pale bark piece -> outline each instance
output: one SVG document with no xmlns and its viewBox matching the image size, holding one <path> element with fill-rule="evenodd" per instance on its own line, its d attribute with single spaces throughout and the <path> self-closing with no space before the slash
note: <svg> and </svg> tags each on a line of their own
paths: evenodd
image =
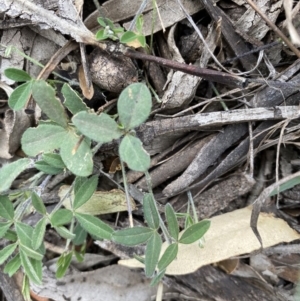
<svg viewBox="0 0 300 301">
<path fill-rule="evenodd" d="M 199 242 L 187 245 L 179 244 L 179 251 L 177 257 L 166 270 L 166 275 L 182 275 L 192 273 L 203 266 L 236 256 L 253 252 L 261 247 L 249 224 L 252 210 L 250 206 L 235 211 L 211 218 L 211 225 L 205 236 L 205 241 L 203 249 L 199 247 Z M 261 235 L 264 248 L 269 247 L 284 242 L 290 242 L 300 238 L 300 234 L 291 228 L 284 220 L 277 218 L 270 214 L 264 213 L 260 213 L 258 223 L 258 229 Z M 120 260 L 119 264 L 129 267 L 136 268 L 144 266 L 139 262 L 133 258 L 128 260 Z M 163 250 L 167 248 L 167 243 L 164 243 Z"/>
<path fill-rule="evenodd" d="M 178 71 L 175 72 L 171 71 L 173 74 L 172 78 L 162 98 L 162 107 L 170 109 L 188 105 L 194 97 L 196 90 L 202 79 L 201 77 L 191 75 Z M 173 59 L 184 64 L 184 60 L 181 55 L 177 47 L 175 42 L 174 33 L 176 25 L 171 28 L 169 33 L 168 40 L 168 45 L 170 49 L 173 54 Z M 210 29 L 206 41 L 209 46 L 210 51 L 213 52 L 217 46 L 216 42 L 217 36 L 217 32 L 214 27 L 210 27 Z M 210 55 L 208 55 L 208 50 L 204 48 L 199 62 L 195 64 L 201 68 L 205 68 L 210 58 Z"/>
<path fill-rule="evenodd" d="M 32 284 L 31 288 L 37 295 L 59 301 L 63 301 L 67 300 L 74 301 L 88 301 L 92 300 L 103 301 L 111 300 L 118 301 L 130 301 L 135 300 L 144 301 L 148 301 L 153 294 L 154 296 L 156 288 L 150 287 L 150 281 L 140 274 L 127 268 L 116 265 L 112 265 L 107 267 L 88 272 L 82 272 L 70 271 L 69 274 L 58 280 L 55 276 L 55 272 L 53 272 L 48 269 L 44 269 L 43 274 L 43 284 L 39 286 Z"/>
<path fill-rule="evenodd" d="M 20 146 L 21 138 L 26 129 L 30 127 L 30 120 L 27 114 L 23 111 L 14 111 L 9 109 L 5 111 L 5 116 L 3 122 L 3 129 L 0 129 L 0 158 L 8 159 L 12 158 L 15 152 Z"/>
<path fill-rule="evenodd" d="M 98 44 L 92 32 L 88 30 L 78 16 L 75 19 L 68 17 L 71 14 L 74 18 L 74 14 L 77 13 L 71 1 L 71 0 L 62 1 L 60 7 L 61 11 L 63 11 L 66 18 L 61 17 L 55 14 L 55 12 L 50 10 L 45 9 L 44 7 L 35 3 L 31 1 L 15 0 L 2 0 L 0 3 L 0 12 L 5 12 L 9 16 L 13 18 L 18 17 L 25 19 L 30 19 L 34 23 L 39 25 L 42 29 L 46 29 L 51 28 L 59 31 L 64 34 L 72 36 L 77 42 L 81 42 L 91 44 Z M 64 2 L 68 3 L 67 9 L 63 5 Z"/>
<path fill-rule="evenodd" d="M 243 15 L 242 15 L 238 21 L 236 21 L 234 25 L 239 29 L 239 31 L 247 33 L 250 36 L 260 41 L 267 33 L 271 29 L 265 22 L 247 3 L 247 1 L 244 1 L 245 5 L 247 9 Z M 265 13 L 272 22 L 276 23 L 277 18 L 281 10 L 283 2 L 282 0 L 273 1 L 265 0 L 260 0 L 256 1 L 257 7 L 264 13 Z"/>
</svg>

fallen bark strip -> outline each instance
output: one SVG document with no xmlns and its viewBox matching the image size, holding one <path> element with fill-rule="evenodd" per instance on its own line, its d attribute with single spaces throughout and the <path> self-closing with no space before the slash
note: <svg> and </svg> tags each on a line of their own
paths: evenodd
<svg viewBox="0 0 300 301">
<path fill-rule="evenodd" d="M 300 110 L 299 106 L 277 106 L 270 108 L 261 108 L 241 109 L 226 111 L 207 113 L 202 113 L 190 116 L 171 118 L 149 122 L 141 127 L 141 133 L 144 144 L 148 144 L 155 138 L 162 135 L 182 131 L 186 131 L 206 129 L 210 126 L 218 126 L 222 125 L 246 122 L 257 121 L 292 119 L 300 118 Z"/>
</svg>

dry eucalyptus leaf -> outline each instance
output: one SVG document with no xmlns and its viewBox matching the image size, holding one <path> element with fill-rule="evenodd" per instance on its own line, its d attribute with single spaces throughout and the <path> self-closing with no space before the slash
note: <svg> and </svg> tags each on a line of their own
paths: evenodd
<svg viewBox="0 0 300 301">
<path fill-rule="evenodd" d="M 198 242 L 188 245 L 179 244 L 179 251 L 176 260 L 172 262 L 165 272 L 169 275 L 180 275 L 192 273 L 201 267 L 209 264 L 218 262 L 227 259 L 231 257 L 249 253 L 260 248 L 260 244 L 250 227 L 250 219 L 252 210 L 251 206 L 211 218 L 211 227 L 205 235 L 205 240 L 204 247 L 200 248 Z M 300 234 L 288 226 L 284 220 L 277 218 L 270 214 L 260 213 L 258 223 L 258 229 L 262 238 L 264 248 L 284 242 L 290 242 L 300 238 Z M 133 268 L 144 267 L 141 263 L 134 259 L 120 260 L 118 264 Z M 165 242 L 163 246 L 163 251 L 166 249 L 167 245 Z"/>
<path fill-rule="evenodd" d="M 104 191 L 96 191 L 88 201 L 83 205 L 76 210 L 76 212 L 93 215 L 98 215 L 118 212 L 123 211 L 127 211 L 127 206 L 125 194 L 122 190 L 114 189 L 108 192 Z M 58 194 L 60 198 L 63 198 L 71 187 L 67 185 L 63 185 L 59 190 Z M 66 209 L 71 209 L 70 200 L 69 198 L 66 198 L 63 203 Z M 135 210 L 136 205 L 133 199 L 131 197 L 131 204 L 132 210 Z M 71 195 L 71 201 L 73 201 L 73 195 Z"/>
<path fill-rule="evenodd" d="M 28 116 L 25 112 L 21 111 L 14 111 L 9 109 L 5 111 L 5 116 L 2 122 L 4 127 L 0 129 L 0 158 L 8 159 L 12 158 L 15 152 L 20 146 L 21 138 L 26 129 L 30 127 L 30 120 Z"/>
</svg>

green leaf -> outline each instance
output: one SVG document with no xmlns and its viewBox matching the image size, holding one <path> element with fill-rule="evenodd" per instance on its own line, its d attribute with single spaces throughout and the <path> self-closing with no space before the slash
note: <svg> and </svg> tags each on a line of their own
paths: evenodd
<svg viewBox="0 0 300 301">
<path fill-rule="evenodd" d="M 158 213 L 154 198 L 153 197 L 150 193 L 148 193 L 144 195 L 143 201 L 144 217 L 149 227 L 153 229 L 158 229 L 159 227 L 159 213 Z"/>
<path fill-rule="evenodd" d="M 270 196 L 278 195 L 276 194 L 292 188 L 300 183 L 300 176 L 298 177 L 296 177 L 290 180 L 279 186 L 279 188 L 274 189 L 269 196 L 272 197 Z"/>
<path fill-rule="evenodd" d="M 58 233 L 60 236 L 66 239 L 70 239 L 71 240 L 75 238 L 75 234 L 74 234 L 71 232 L 66 228 L 62 226 L 58 226 L 60 227 L 54 227 L 54 228 Z"/>
<path fill-rule="evenodd" d="M 89 109 L 79 96 L 68 84 L 64 84 L 61 91 L 65 99 L 64 104 L 70 112 L 74 115 L 79 112 L 82 111 L 86 111 Z"/>
<path fill-rule="evenodd" d="M 60 155 L 55 153 L 44 153 L 42 157 L 43 160 L 50 165 L 56 168 L 60 169 L 64 169 L 65 167 L 65 165 Z"/>
<path fill-rule="evenodd" d="M 106 33 L 105 29 L 101 29 L 98 31 L 97 32 L 95 36 L 98 41 L 99 39 L 99 41 L 108 39 L 109 37 Z"/>
<path fill-rule="evenodd" d="M 99 219 L 93 216 L 85 214 L 75 212 L 75 215 L 78 221 L 82 227 L 84 229 L 89 233 L 100 239 L 111 239 L 111 236 L 113 232 L 113 230 L 110 226 L 103 222 Z"/>
<path fill-rule="evenodd" d="M 27 168 L 28 168 L 31 162 L 31 160 L 27 158 L 23 158 L 11 163 L 4 165 L 0 170 L 0 192 L 3 192 L 9 189 L 12 183 L 19 175 L 22 172 Z"/>
<path fill-rule="evenodd" d="M 28 276 L 24 273 L 23 281 L 22 284 L 22 288 L 21 293 L 22 291 L 22 296 L 24 297 L 25 301 L 31 301 L 31 297 L 30 290 L 31 292 L 30 285 L 30 280 Z"/>
<path fill-rule="evenodd" d="M 12 203 L 8 197 L 6 196 L 0 196 L 0 217 L 3 217 L 4 219 L 12 221 L 14 218 L 14 208 Z"/>
<path fill-rule="evenodd" d="M 17 254 L 6 264 L 3 271 L 9 275 L 9 277 L 11 277 L 17 272 L 21 265 L 21 261 L 20 256 L 21 255 Z"/>
<path fill-rule="evenodd" d="M 113 240 L 118 243 L 128 246 L 133 246 L 147 242 L 153 234 L 154 232 L 153 230 L 147 227 L 142 227 L 136 226 L 136 227 L 124 229 L 113 232 L 112 237 Z"/>
<path fill-rule="evenodd" d="M 47 221 L 46 217 L 44 217 L 39 220 L 39 221 L 35 226 L 33 231 L 32 240 L 32 246 L 33 250 L 37 250 L 41 245 L 43 241 L 45 233 L 47 222 Z"/>
<path fill-rule="evenodd" d="M 20 222 L 16 222 L 15 225 L 16 230 L 19 241 L 20 239 L 21 244 L 30 248 L 31 248 L 32 244 L 32 242 L 33 228 L 30 226 L 24 223 Z"/>
<path fill-rule="evenodd" d="M 31 198 L 32 204 L 36 211 L 42 214 L 43 215 L 47 214 L 46 213 L 46 208 L 44 204 L 42 199 L 34 192 L 31 194 Z"/>
<path fill-rule="evenodd" d="M 137 138 L 130 135 L 126 135 L 122 140 L 119 149 L 119 153 L 122 160 L 126 162 L 129 168 L 135 171 L 137 171 L 144 172 L 148 170 L 150 166 L 150 158 L 149 154 L 145 151 L 140 140 Z"/>
<path fill-rule="evenodd" d="M 9 221 L 7 222 L 0 222 L 0 238 L 3 238 L 4 234 L 5 235 L 12 224 L 13 223 Z"/>
<path fill-rule="evenodd" d="M 139 15 L 139 17 L 137 19 L 136 24 L 136 28 L 139 34 L 141 35 L 143 31 L 143 27 L 144 23 L 143 15 Z"/>
<path fill-rule="evenodd" d="M 20 244 L 19 248 L 20 250 L 21 251 L 29 257 L 36 260 L 42 260 L 43 256 L 43 255 L 39 253 L 39 252 L 32 249 L 24 245 Z"/>
<path fill-rule="evenodd" d="M 41 124 L 36 128 L 31 128 L 27 129 L 23 135 L 21 140 L 22 146 L 23 151 L 29 156 L 35 156 L 40 153 L 53 151 L 54 149 L 58 149 L 68 134 L 66 130 L 60 126 L 56 124 L 50 122 L 48 123 Z"/>
<path fill-rule="evenodd" d="M 190 244 L 198 240 L 206 233 L 210 226 L 210 221 L 208 220 L 204 220 L 202 221 L 197 223 L 193 225 L 186 229 L 182 235 L 179 240 L 180 243 L 185 244 Z"/>
<path fill-rule="evenodd" d="M 70 223 L 73 217 L 73 212 L 67 209 L 59 209 L 50 215 L 50 219 L 52 226 L 61 226 Z"/>
<path fill-rule="evenodd" d="M 143 49 L 146 45 L 146 40 L 145 36 L 141 35 L 139 35 L 138 34 L 137 39 L 139 42 L 142 48 L 143 46 Z"/>
<path fill-rule="evenodd" d="M 120 38 L 120 42 L 126 44 L 124 43 L 128 43 L 132 41 L 136 40 L 136 39 L 138 35 L 132 31 L 126 31 Z"/>
<path fill-rule="evenodd" d="M 121 137 L 123 133 L 119 128 L 118 124 L 108 115 L 102 112 L 100 115 L 93 114 L 86 112 L 80 112 L 74 116 L 73 115 L 72 121 L 81 133 L 86 136 L 95 141 L 102 143 L 106 143 Z"/>
<path fill-rule="evenodd" d="M 30 75 L 26 72 L 24 70 L 13 68 L 8 68 L 4 71 L 4 75 L 8 78 L 17 82 L 21 82 L 30 81 L 32 79 Z"/>
<path fill-rule="evenodd" d="M 75 175 L 84 177 L 88 176 L 92 173 L 93 169 L 93 163 L 92 154 L 90 146 L 90 141 L 86 138 L 82 141 L 77 149 L 76 148 L 78 145 L 80 138 L 74 132 L 70 132 L 61 145 L 61 149 L 60 153 L 63 161 L 68 169 Z"/>
<path fill-rule="evenodd" d="M 85 180 L 80 186 L 76 188 L 75 193 L 74 203 L 73 206 L 74 210 L 75 210 L 80 207 L 84 204 L 91 198 L 97 187 L 98 183 L 98 177 L 99 176 L 95 175 L 90 178 Z"/>
<path fill-rule="evenodd" d="M 86 230 L 84 230 L 80 224 L 77 224 L 74 230 L 75 237 L 74 238 L 72 241 L 75 246 L 84 244 L 85 240 L 86 240 L 87 234 Z"/>
<path fill-rule="evenodd" d="M 172 238 L 173 238 L 177 241 L 178 240 L 179 232 L 179 228 L 178 221 L 176 217 L 176 214 L 171 204 L 168 203 L 165 207 L 165 212 L 168 228 L 170 234 Z"/>
<path fill-rule="evenodd" d="M 64 171 L 63 169 L 54 167 L 45 162 L 45 161 L 42 160 L 35 163 L 35 168 L 44 173 L 50 175 L 56 175 L 62 173 Z"/>
<path fill-rule="evenodd" d="M 147 120 L 151 112 L 152 100 L 150 92 L 146 85 L 139 83 L 134 83 L 125 88 L 121 93 L 119 97 L 117 105 L 119 117 L 119 120 L 126 130 L 134 129 L 136 127 L 140 125 Z"/>
<path fill-rule="evenodd" d="M 17 246 L 17 244 L 15 243 L 13 244 L 11 244 L 5 247 L 1 250 L 0 251 L 0 265 L 2 265 L 9 256 L 13 253 Z"/>
<path fill-rule="evenodd" d="M 58 258 L 57 263 L 57 267 L 56 276 L 58 279 L 63 277 L 65 274 L 67 270 L 70 265 L 72 260 L 73 252 L 66 252 L 68 253 L 64 253 Z"/>
<path fill-rule="evenodd" d="M 152 277 L 155 271 L 157 263 L 159 258 L 162 245 L 162 240 L 160 236 L 157 232 L 154 232 L 152 237 L 151 237 L 147 243 L 146 249 L 145 252 L 145 273 L 146 277 Z"/>
<path fill-rule="evenodd" d="M 61 103 L 59 99 L 55 97 L 55 90 L 48 84 L 43 80 L 38 80 L 33 83 L 32 89 L 32 94 L 34 99 L 38 104 L 44 113 L 53 121 L 65 128 L 67 128 L 68 124 L 68 120 L 66 115 L 65 110 Z"/>
<path fill-rule="evenodd" d="M 99 17 L 98 16 L 97 21 L 102 27 L 106 27 L 107 26 L 106 19 L 106 18 Z"/>
<path fill-rule="evenodd" d="M 20 251 L 20 256 L 22 265 L 24 269 L 25 273 L 33 283 L 40 285 L 42 284 L 42 261 L 37 260 L 30 258 L 21 250 Z"/>
<path fill-rule="evenodd" d="M 18 86 L 14 91 L 13 91 L 8 100 L 9 107 L 12 109 L 17 111 L 22 109 L 25 106 L 29 99 L 32 91 L 32 81 L 30 81 Z"/>
<path fill-rule="evenodd" d="M 10 241 L 14 241 L 13 242 L 17 241 L 18 238 L 16 232 L 10 229 L 8 230 L 7 231 L 4 236 L 4 238 Z"/>
<path fill-rule="evenodd" d="M 157 266 L 160 271 L 165 270 L 169 265 L 176 257 L 178 253 L 178 243 L 172 243 L 174 244 L 170 244 L 164 252 L 162 256 L 159 261 Z"/>
</svg>

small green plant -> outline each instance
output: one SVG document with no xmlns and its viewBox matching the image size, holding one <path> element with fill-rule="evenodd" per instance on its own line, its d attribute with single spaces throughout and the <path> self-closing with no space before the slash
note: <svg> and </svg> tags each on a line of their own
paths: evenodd
<svg viewBox="0 0 300 301">
<path fill-rule="evenodd" d="M 124 44 L 128 44 L 129 46 L 133 45 L 137 47 L 146 47 L 146 41 L 145 37 L 142 32 L 143 26 L 143 18 L 141 14 L 137 19 L 136 26 L 136 32 L 132 31 L 127 31 L 122 27 L 115 26 L 111 20 L 107 18 L 98 18 L 97 21 L 103 28 L 99 30 L 96 34 L 96 38 L 99 40 L 103 40 L 110 39 L 114 41 L 119 41 Z"/>
<path fill-rule="evenodd" d="M 88 233 L 96 239 L 105 239 L 129 246 L 146 244 L 145 256 L 136 258 L 145 264 L 145 274 L 152 279 L 152 285 L 158 283 L 163 276 L 168 266 L 177 256 L 179 244 L 190 244 L 201 239 L 210 226 L 210 221 L 199 221 L 187 214 L 187 229 L 180 236 L 176 213 L 169 203 L 165 207 L 166 225 L 159 212 L 151 187 L 151 182 L 148 170 L 150 166 L 150 156 L 144 149 L 141 141 L 135 134 L 134 129 L 146 121 L 151 112 L 152 98 L 148 89 L 143 83 L 135 83 L 124 89 L 120 95 L 117 104 L 118 116 L 116 120 L 104 112 L 98 115 L 86 107 L 79 95 L 67 84 L 63 85 L 61 92 L 64 98 L 63 104 L 57 97 L 55 88 L 45 81 L 31 78 L 26 72 L 15 69 L 7 69 L 4 74 L 13 80 L 24 83 L 17 87 L 9 98 L 9 106 L 16 111 L 22 109 L 31 95 L 49 119 L 45 121 L 41 121 L 37 127 L 27 129 L 22 138 L 22 148 L 30 158 L 21 159 L 4 166 L 0 172 L 0 238 L 6 238 L 10 243 L 0 251 L 0 264 L 6 263 L 4 271 L 12 276 L 21 266 L 24 271 L 24 295 L 29 296 L 29 281 L 40 284 L 42 279 L 42 261 L 45 251 L 43 241 L 47 224 L 55 229 L 66 241 L 65 251 L 57 261 L 56 277 L 63 277 L 74 255 L 82 261 L 85 249 L 83 246 L 81 252 L 75 251 L 74 245 L 84 245 Z M 99 145 L 119 139 L 119 152 L 128 204 L 128 209 L 131 217 L 129 194 L 127 190 L 124 161 L 130 169 L 145 173 L 148 183 L 149 192 L 143 197 L 144 218 L 147 226 L 136 226 L 116 231 L 97 217 L 80 212 L 79 208 L 89 200 L 96 190 L 98 183 L 98 174 L 93 174 L 93 155 L 96 151 L 90 147 L 93 140 Z M 66 197 L 73 195 L 69 209 L 61 208 L 63 199 L 51 213 L 47 213 L 46 208 L 40 196 L 40 187 L 46 184 L 40 182 L 44 176 L 64 173 L 67 169 L 75 175 L 75 179 Z M 12 183 L 21 172 L 33 167 L 41 172 L 28 181 L 30 185 L 16 191 L 8 191 Z M 43 216 L 34 227 L 24 224 L 21 220 L 31 206 Z M 170 245 L 161 255 L 163 239 Z M 66 110 L 73 114 L 72 118 L 67 117 Z"/>
</svg>

